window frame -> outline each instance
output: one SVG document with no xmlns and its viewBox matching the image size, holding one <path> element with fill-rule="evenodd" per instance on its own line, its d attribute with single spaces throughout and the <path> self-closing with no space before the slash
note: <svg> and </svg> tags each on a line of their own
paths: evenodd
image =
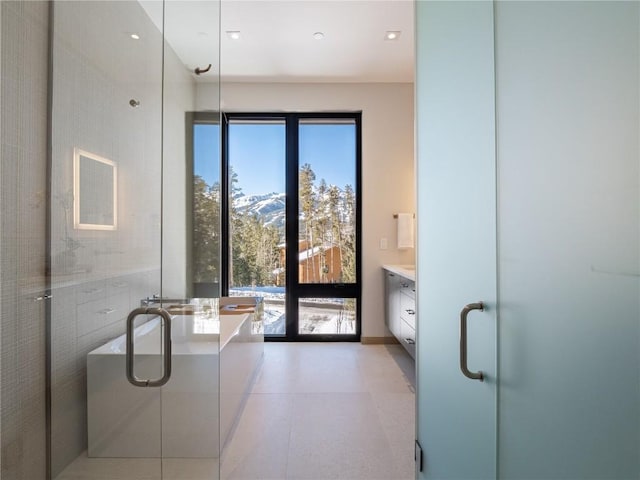
<svg viewBox="0 0 640 480">
<path fill-rule="evenodd" d="M 257 122 L 279 120 L 285 122 L 285 163 L 286 225 L 285 229 L 286 247 L 286 301 L 285 305 L 286 333 L 282 335 L 265 335 L 265 341 L 332 341 L 361 341 L 362 245 L 362 111 L 350 112 L 225 112 L 222 116 L 222 131 L 221 222 L 221 295 L 229 295 L 229 263 L 231 259 L 229 249 L 229 153 L 228 146 L 229 124 L 234 120 L 249 121 L 253 120 Z M 332 283 L 322 284 L 299 283 L 297 263 L 298 252 L 299 202 L 298 198 L 299 186 L 299 126 L 301 122 L 311 120 L 352 120 L 355 127 L 355 180 L 354 191 L 355 195 L 356 263 L 356 283 Z M 356 303 L 356 319 L 355 332 L 351 334 L 300 334 L 298 305 L 300 300 L 306 298 L 354 298 Z"/>
</svg>

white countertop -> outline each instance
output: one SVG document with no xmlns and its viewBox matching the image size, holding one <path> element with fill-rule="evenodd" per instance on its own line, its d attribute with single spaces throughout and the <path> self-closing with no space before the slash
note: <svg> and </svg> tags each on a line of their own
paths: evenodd
<svg viewBox="0 0 640 480">
<path fill-rule="evenodd" d="M 396 274 L 412 281 L 415 281 L 415 265 L 383 265 L 382 267 L 383 269 Z"/>
</svg>

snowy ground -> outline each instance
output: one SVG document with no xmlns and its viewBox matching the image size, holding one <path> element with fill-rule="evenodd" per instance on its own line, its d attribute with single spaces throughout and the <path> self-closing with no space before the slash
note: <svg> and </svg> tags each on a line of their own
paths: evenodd
<svg viewBox="0 0 640 480">
<path fill-rule="evenodd" d="M 299 334 L 355 334 L 355 312 L 344 309 L 339 299 L 305 299 L 304 303 L 300 305 L 299 314 Z M 268 335 L 285 335 L 285 298 L 284 289 L 279 287 L 256 287 L 255 289 L 247 287 L 240 289 L 230 289 L 230 296 L 260 296 L 264 298 L 264 333 Z"/>
</svg>

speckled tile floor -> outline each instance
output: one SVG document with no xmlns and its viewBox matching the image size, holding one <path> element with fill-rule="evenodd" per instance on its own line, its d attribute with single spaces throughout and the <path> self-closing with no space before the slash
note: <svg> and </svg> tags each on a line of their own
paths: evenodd
<svg viewBox="0 0 640 480">
<path fill-rule="evenodd" d="M 332 479 L 355 480 L 410 480 L 414 478 L 413 450 L 415 423 L 414 367 L 412 360 L 399 345 L 362 345 L 358 343 L 266 343 L 264 360 L 243 410 L 225 447 L 220 470 L 222 480 L 327 480 Z M 56 480 L 215 480 L 218 474 L 218 460 L 203 459 L 138 459 L 88 458 L 84 455 L 73 461 Z"/>
<path fill-rule="evenodd" d="M 241 417 L 223 455 L 221 472 L 223 480 L 271 480 L 334 479 L 357 480 L 363 479 L 408 480 L 414 478 L 413 450 L 415 423 L 414 369 L 412 360 L 400 346 L 364 345 L 353 343 L 267 343 L 265 347 L 265 360 Z"/>
</svg>

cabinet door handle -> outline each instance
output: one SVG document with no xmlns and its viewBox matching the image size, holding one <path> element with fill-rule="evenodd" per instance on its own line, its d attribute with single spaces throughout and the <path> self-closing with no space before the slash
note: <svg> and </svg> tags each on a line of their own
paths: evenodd
<svg viewBox="0 0 640 480">
<path fill-rule="evenodd" d="M 470 303 L 463 308 L 460 314 L 460 368 L 463 374 L 470 379 L 482 381 L 484 380 L 484 375 L 482 371 L 474 372 L 469 371 L 467 364 L 467 317 L 470 311 L 475 310 L 484 311 L 484 306 L 483 302 L 478 302 L 476 303 Z"/>
<path fill-rule="evenodd" d="M 416 344 L 415 343 L 415 340 L 414 340 L 410 338 L 405 338 L 404 340 L 407 344 L 412 345 Z"/>
<path fill-rule="evenodd" d="M 408 314 L 412 315 L 415 315 L 415 310 L 411 309 L 407 309 L 405 310 Z"/>
</svg>

